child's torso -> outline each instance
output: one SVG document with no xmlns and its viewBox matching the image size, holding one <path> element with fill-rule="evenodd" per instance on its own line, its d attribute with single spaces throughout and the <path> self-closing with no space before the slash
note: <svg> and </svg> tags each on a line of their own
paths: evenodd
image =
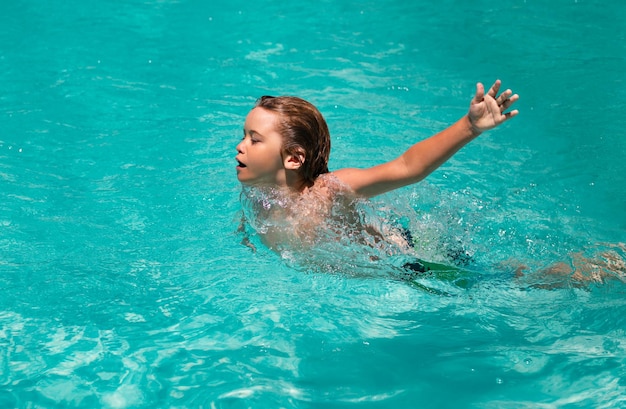
<svg viewBox="0 0 626 409">
<path fill-rule="evenodd" d="M 300 193 L 294 193 L 281 191 L 245 192 L 244 210 L 248 221 L 261 238 L 265 245 L 278 252 L 309 249 L 317 246 L 334 242 L 349 241 L 353 243 L 367 246 L 387 254 L 407 251 L 409 245 L 399 230 L 374 217 L 370 217 L 361 210 L 365 201 L 354 194 L 350 189 L 331 173 L 319 176 L 314 185 Z"/>
</svg>

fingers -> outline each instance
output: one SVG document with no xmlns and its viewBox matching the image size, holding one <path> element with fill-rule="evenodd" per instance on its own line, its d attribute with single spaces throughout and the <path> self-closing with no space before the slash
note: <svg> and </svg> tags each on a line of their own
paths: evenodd
<svg viewBox="0 0 626 409">
<path fill-rule="evenodd" d="M 488 96 L 494 99 L 502 112 L 509 108 L 519 97 L 517 94 L 513 94 L 512 90 L 508 89 L 504 91 L 498 96 L 499 91 L 501 86 L 501 80 L 496 80 L 487 93 Z M 477 88 L 477 94 L 475 98 L 479 97 L 478 92 L 478 86 Z"/>
<path fill-rule="evenodd" d="M 496 99 L 496 101 L 501 111 L 502 112 L 508 109 L 513 103 L 519 99 L 519 97 L 517 94 L 513 95 L 511 95 L 512 91 L 508 90 Z"/>
<path fill-rule="evenodd" d="M 518 110 L 514 110 L 503 114 L 505 116 L 505 120 L 507 120 L 517 115 L 519 112 Z"/>
<path fill-rule="evenodd" d="M 512 103 L 516 101 L 519 97 L 516 93 L 514 96 L 512 90 L 508 89 L 504 91 L 498 96 L 497 95 L 499 90 L 501 86 L 501 80 L 496 80 L 492 86 L 487 94 L 495 99 L 499 106 L 504 110 L 508 108 Z"/>
<path fill-rule="evenodd" d="M 485 94 L 484 85 L 480 82 L 476 84 L 476 92 L 470 104 L 469 116 L 475 129 L 480 132 L 491 129 L 519 114 L 518 110 L 512 110 L 507 112 L 515 102 L 519 99 L 519 94 L 514 94 L 509 88 L 498 95 L 501 87 L 501 81 L 497 79 Z"/>
<path fill-rule="evenodd" d="M 478 82 L 476 85 L 476 92 L 474 97 L 472 103 L 478 103 L 482 101 L 484 97 L 485 93 L 484 92 L 484 87 L 482 83 Z"/>
<path fill-rule="evenodd" d="M 519 99 L 519 95 L 515 94 L 516 95 L 511 95 L 513 92 L 509 89 L 508 89 L 502 93 L 496 100 L 500 109 L 500 112 L 503 112 L 510 108 L 512 104 Z"/>
<path fill-rule="evenodd" d="M 507 90 L 501 93 L 496 99 L 497 103 L 500 105 L 504 103 L 509 100 L 512 95 L 512 91 L 509 89 L 507 89 Z"/>
<path fill-rule="evenodd" d="M 494 82 L 487 94 L 495 99 L 501 85 L 501 81 L 499 79 Z"/>
</svg>

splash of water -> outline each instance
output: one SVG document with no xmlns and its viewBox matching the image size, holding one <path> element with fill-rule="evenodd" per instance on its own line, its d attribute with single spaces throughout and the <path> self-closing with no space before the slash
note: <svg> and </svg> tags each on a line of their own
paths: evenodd
<svg viewBox="0 0 626 409">
<path fill-rule="evenodd" d="M 333 185 L 336 181 L 325 181 L 331 188 L 332 195 L 303 198 L 278 189 L 244 187 L 241 194 L 243 214 L 241 231 L 250 243 L 267 247 L 278 253 L 290 266 L 307 271 L 346 274 L 352 276 L 383 276 L 414 281 L 436 270 L 438 276 L 459 276 L 459 266 L 466 267 L 472 258 L 462 247 L 460 243 L 455 247 L 438 237 L 434 230 L 428 231 L 408 202 L 393 196 L 386 196 L 379 200 L 366 200 L 339 186 Z"/>
</svg>

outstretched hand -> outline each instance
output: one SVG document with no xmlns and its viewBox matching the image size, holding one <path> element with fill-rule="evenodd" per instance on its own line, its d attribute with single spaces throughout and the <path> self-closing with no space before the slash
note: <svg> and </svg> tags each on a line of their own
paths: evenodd
<svg viewBox="0 0 626 409">
<path fill-rule="evenodd" d="M 508 89 L 497 96 L 501 84 L 501 80 L 496 80 L 487 93 L 485 94 L 483 83 L 477 83 L 475 95 L 471 102 L 468 115 L 474 132 L 478 134 L 493 128 L 497 126 L 518 114 L 518 110 L 514 110 L 504 113 L 513 103 L 519 99 L 519 96 Z"/>
</svg>

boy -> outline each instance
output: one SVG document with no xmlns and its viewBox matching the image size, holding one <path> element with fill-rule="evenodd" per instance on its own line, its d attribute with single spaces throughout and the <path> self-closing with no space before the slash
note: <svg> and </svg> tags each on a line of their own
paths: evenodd
<svg viewBox="0 0 626 409">
<path fill-rule="evenodd" d="M 468 113 L 450 127 L 431 137 L 415 144 L 399 157 L 389 162 L 365 169 L 347 168 L 329 172 L 330 136 L 325 120 L 313 105 L 296 97 L 261 97 L 245 119 L 243 140 L 237 145 L 237 176 L 244 188 L 246 218 L 267 246 L 279 252 L 311 248 L 320 245 L 320 237 L 328 237 L 327 230 L 335 231 L 334 241 L 349 237 L 378 250 L 369 256 L 372 260 L 379 258 L 378 253 L 401 253 L 412 246 L 406 232 L 380 224 L 376 226 L 353 212 L 359 198 L 369 198 L 420 181 L 436 169 L 466 144 L 482 133 L 503 123 L 518 114 L 517 110 L 506 112 L 519 97 L 508 89 L 498 95 L 501 83 L 498 79 L 486 94 L 482 84 L 478 83 Z M 342 223 L 334 223 L 339 218 Z"/>
</svg>

